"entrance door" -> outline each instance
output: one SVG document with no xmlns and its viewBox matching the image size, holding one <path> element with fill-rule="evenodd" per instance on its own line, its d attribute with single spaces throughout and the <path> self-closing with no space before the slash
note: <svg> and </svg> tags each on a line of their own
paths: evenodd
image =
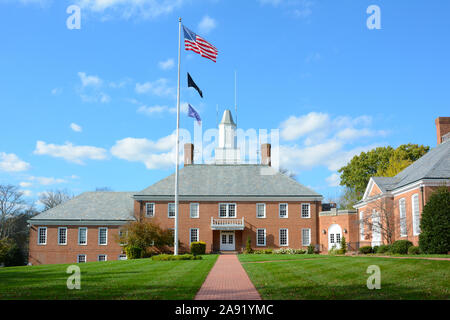
<svg viewBox="0 0 450 320">
<path fill-rule="evenodd" d="M 341 227 L 337 224 L 334 224 L 329 227 L 328 232 L 328 250 L 330 250 L 333 248 L 340 249 L 341 245 L 341 241 L 342 233 Z"/>
<path fill-rule="evenodd" d="M 235 232 L 233 231 L 221 231 L 220 236 L 220 250 L 223 251 L 234 251 L 235 249 Z"/>
</svg>

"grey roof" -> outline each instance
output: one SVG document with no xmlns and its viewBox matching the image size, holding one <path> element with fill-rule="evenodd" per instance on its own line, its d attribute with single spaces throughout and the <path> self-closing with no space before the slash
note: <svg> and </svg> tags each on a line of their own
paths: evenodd
<svg viewBox="0 0 450 320">
<path fill-rule="evenodd" d="M 133 206 L 134 200 L 132 196 L 136 192 L 85 192 L 70 200 L 64 203 L 46 211 L 30 219 L 31 220 L 115 220 L 134 220 L 133 213 Z"/>
<path fill-rule="evenodd" d="M 199 164 L 185 166 L 179 172 L 179 192 L 180 196 L 287 196 L 306 196 L 321 197 L 321 195 L 306 187 L 289 177 L 268 166 L 258 165 L 217 165 Z M 173 174 L 136 194 L 138 196 L 170 196 L 174 195 L 174 174 Z M 266 171 L 273 173 L 268 175 Z"/>
<path fill-rule="evenodd" d="M 371 177 L 384 192 L 396 189 L 417 181 L 424 179 L 445 179 L 450 178 L 450 141 L 447 141 L 438 145 L 395 176 L 390 178 L 386 177 Z"/>
<path fill-rule="evenodd" d="M 231 113 L 231 111 L 227 109 L 226 111 L 225 109 L 221 122 L 221 124 L 229 124 L 236 125 L 233 120 Z"/>
</svg>

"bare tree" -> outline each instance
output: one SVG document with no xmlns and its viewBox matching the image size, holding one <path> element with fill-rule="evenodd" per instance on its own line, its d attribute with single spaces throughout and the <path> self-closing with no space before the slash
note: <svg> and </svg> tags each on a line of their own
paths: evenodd
<svg viewBox="0 0 450 320">
<path fill-rule="evenodd" d="M 368 206 L 369 212 L 364 211 L 364 215 L 362 220 L 358 220 L 364 224 L 366 231 L 368 228 L 369 234 L 373 238 L 374 234 L 379 233 L 381 240 L 385 240 L 382 242 L 389 244 L 393 243 L 395 239 L 395 232 L 396 228 L 399 224 L 395 216 L 395 212 L 396 206 L 392 198 L 381 198 L 374 201 Z"/>
<path fill-rule="evenodd" d="M 66 190 L 48 190 L 40 195 L 39 200 L 44 206 L 43 212 L 44 211 L 45 211 L 52 208 L 57 206 L 71 199 L 73 196 L 69 194 L 70 193 Z"/>
<path fill-rule="evenodd" d="M 297 175 L 293 172 L 285 168 L 281 168 L 280 166 L 279 171 L 279 172 L 293 179 L 297 179 L 296 178 Z"/>
<path fill-rule="evenodd" d="M 11 236 L 11 224 L 7 222 L 13 218 L 23 213 L 26 209 L 26 203 L 23 197 L 23 193 L 19 191 L 18 186 L 8 185 L 0 185 L 0 239 L 7 238 L 5 237 Z"/>
<path fill-rule="evenodd" d="M 98 187 L 94 190 L 97 192 L 111 192 L 113 191 L 112 188 L 108 187 Z"/>
</svg>

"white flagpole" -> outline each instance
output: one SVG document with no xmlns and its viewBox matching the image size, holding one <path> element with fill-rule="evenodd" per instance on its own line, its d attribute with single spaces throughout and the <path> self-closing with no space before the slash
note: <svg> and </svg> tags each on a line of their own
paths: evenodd
<svg viewBox="0 0 450 320">
<path fill-rule="evenodd" d="M 175 185 L 175 218 L 174 225 L 175 223 L 174 230 L 175 230 L 174 235 L 174 255 L 178 255 L 178 228 L 179 198 L 178 200 L 179 192 L 179 133 L 180 111 L 180 74 L 181 52 L 181 18 L 179 18 L 179 37 L 178 60 L 178 76 L 177 99 L 177 123 L 176 136 L 177 134 L 176 143 L 176 162 Z"/>
</svg>

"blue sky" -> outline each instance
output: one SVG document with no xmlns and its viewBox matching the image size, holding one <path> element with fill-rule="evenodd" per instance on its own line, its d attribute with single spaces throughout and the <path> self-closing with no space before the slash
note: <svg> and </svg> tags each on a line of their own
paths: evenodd
<svg viewBox="0 0 450 320">
<path fill-rule="evenodd" d="M 183 50 L 182 55 L 182 102 L 189 102 L 198 110 L 203 120 L 203 130 L 216 127 L 216 104 L 221 112 L 227 108 L 234 109 L 234 69 L 238 75 L 238 126 L 244 129 L 280 129 L 280 164 L 297 174 L 300 182 L 331 198 L 339 195 L 336 170 L 354 155 L 377 146 L 416 143 L 434 147 L 436 143 L 434 119 L 439 116 L 449 116 L 450 82 L 448 1 L 372 1 L 266 0 L 231 1 L 219 0 L 105 0 L 0 0 L 0 101 L 2 137 L 0 141 L 0 183 L 18 184 L 32 202 L 43 190 L 62 188 L 77 194 L 100 187 L 108 187 L 116 191 L 140 190 L 173 172 L 170 157 L 176 118 L 176 72 L 178 37 L 178 17 L 182 17 L 185 25 L 220 49 L 217 64 Z M 77 3 L 81 8 L 81 30 L 68 30 L 66 7 Z M 381 8 L 381 30 L 369 30 L 366 25 L 368 6 L 374 4 Z M 186 86 L 185 71 L 189 71 L 204 93 L 204 100 Z M 193 120 L 182 114 L 181 126 L 193 132 Z"/>
</svg>

